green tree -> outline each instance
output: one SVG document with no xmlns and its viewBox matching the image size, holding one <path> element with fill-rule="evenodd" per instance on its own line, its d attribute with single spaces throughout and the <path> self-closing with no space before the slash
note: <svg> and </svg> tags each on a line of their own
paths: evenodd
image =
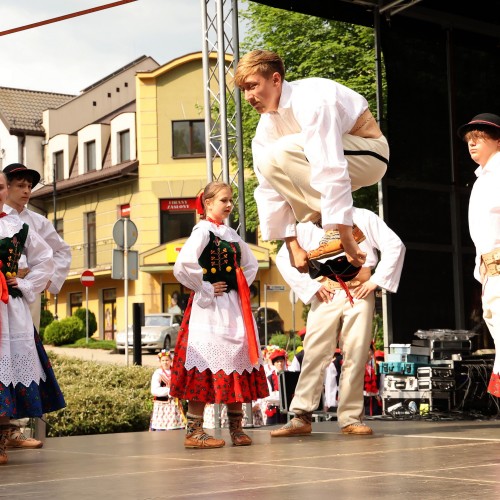
<svg viewBox="0 0 500 500">
<path fill-rule="evenodd" d="M 367 98 L 372 110 L 376 111 L 376 85 L 374 36 L 371 28 L 316 17 L 274 8 L 253 2 L 246 2 L 244 9 L 239 11 L 248 28 L 241 46 L 241 54 L 256 49 L 273 50 L 281 55 L 285 63 L 287 81 L 311 77 L 322 77 L 335 80 L 355 90 Z M 243 142 L 243 159 L 246 170 L 245 199 L 247 228 L 253 231 L 258 225 L 257 209 L 253 195 L 256 183 L 253 173 L 251 143 L 260 116 L 243 99 L 242 106 Z M 377 210 L 377 186 L 355 191 L 354 196 L 356 206 Z"/>
</svg>

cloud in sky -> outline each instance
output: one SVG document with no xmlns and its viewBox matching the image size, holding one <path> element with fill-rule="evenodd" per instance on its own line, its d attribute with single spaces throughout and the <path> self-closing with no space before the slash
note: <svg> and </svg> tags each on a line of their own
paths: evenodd
<svg viewBox="0 0 500 500">
<path fill-rule="evenodd" d="M 185 54 L 202 50 L 202 20 L 200 0 L 140 0 L 124 5 L 0 37 L 0 86 L 75 94 L 142 55 L 152 56 L 160 65 Z M 107 4 L 113 0 L 52 0 L 48 2 L 37 0 L 16 0 L 16 2 L 0 2 L 0 31 L 7 30 Z"/>
</svg>

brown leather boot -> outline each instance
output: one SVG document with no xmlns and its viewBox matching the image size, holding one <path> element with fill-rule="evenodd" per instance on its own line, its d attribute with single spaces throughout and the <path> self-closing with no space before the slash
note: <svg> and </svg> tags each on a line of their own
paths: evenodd
<svg viewBox="0 0 500 500">
<path fill-rule="evenodd" d="M 312 432 L 312 412 L 306 412 L 308 413 L 296 414 L 289 422 L 279 429 L 270 431 L 271 437 L 284 437 L 299 436 L 310 435 Z"/>
<path fill-rule="evenodd" d="M 43 442 L 30 437 L 25 436 L 18 425 L 11 425 L 11 426 L 8 432 L 7 447 L 10 448 L 22 448 L 37 449 L 43 447 Z"/>
<path fill-rule="evenodd" d="M 9 430 L 8 426 L 0 426 L 0 465 L 5 464 L 8 462 L 8 457 L 6 451 L 8 435 Z"/>
<path fill-rule="evenodd" d="M 231 439 L 234 446 L 247 446 L 252 444 L 252 439 L 248 435 L 243 432 L 242 428 L 242 424 L 243 412 L 228 412 L 229 426 Z"/>
<path fill-rule="evenodd" d="M 203 448 L 207 449 L 214 448 L 220 448 L 225 445 L 225 441 L 221 439 L 217 439 L 207 434 L 203 428 L 203 416 L 197 416 L 187 413 L 187 421 L 186 434 L 184 442 L 185 448 L 195 449 L 199 449 Z"/>
<path fill-rule="evenodd" d="M 308 252 L 307 255 L 309 260 L 317 260 L 338 255 L 344 251 L 340 240 L 340 236 L 338 230 L 330 230 L 325 232 L 325 234 L 320 241 L 319 247 Z M 354 224 L 352 233 L 355 241 L 359 243 L 365 240 L 366 238 L 362 231 Z"/>
</svg>

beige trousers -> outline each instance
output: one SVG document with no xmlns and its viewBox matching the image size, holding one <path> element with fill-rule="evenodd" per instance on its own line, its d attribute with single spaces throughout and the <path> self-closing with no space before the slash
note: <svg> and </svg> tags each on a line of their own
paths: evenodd
<svg viewBox="0 0 500 500">
<path fill-rule="evenodd" d="M 259 171 L 279 194 L 286 199 L 293 211 L 298 222 L 314 221 L 318 220 L 320 212 L 320 193 L 311 187 L 310 165 L 304 153 L 303 134 L 290 134 L 280 138 L 268 148 L 266 159 L 259 167 Z M 346 134 L 343 138 L 344 153 L 348 163 L 348 169 L 351 180 L 352 192 L 362 187 L 373 185 L 380 181 L 387 169 L 387 164 L 379 159 L 366 153 L 373 152 L 388 160 L 389 156 L 389 146 L 384 135 L 377 139 L 367 139 L 352 135 Z M 364 154 L 351 154 L 355 152 Z"/>
<path fill-rule="evenodd" d="M 314 411 L 318 407 L 323 389 L 324 368 L 331 362 L 338 339 L 343 355 L 343 360 L 339 388 L 339 403 L 337 411 L 337 418 L 340 428 L 362 420 L 364 413 L 364 400 L 363 393 L 365 366 L 367 362 L 372 333 L 372 324 L 374 308 L 374 292 L 365 299 L 355 301 L 352 307 L 344 292 L 337 292 L 331 302 L 325 304 L 314 297 L 308 317 L 306 329 L 307 333 L 304 340 L 304 356 L 300 375 L 289 410 L 297 414 Z"/>
<path fill-rule="evenodd" d="M 500 276 L 488 276 L 483 289 L 482 303 L 483 309 L 483 317 L 493 339 L 495 347 L 495 357 L 493 369 L 493 374 L 500 374 Z"/>
</svg>

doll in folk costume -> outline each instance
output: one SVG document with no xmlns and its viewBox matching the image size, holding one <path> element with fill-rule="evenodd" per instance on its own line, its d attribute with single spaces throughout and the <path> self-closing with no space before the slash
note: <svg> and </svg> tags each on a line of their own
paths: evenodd
<svg viewBox="0 0 500 500">
<path fill-rule="evenodd" d="M 219 448 L 225 445 L 225 441 L 208 435 L 203 428 L 203 411 L 207 403 L 227 404 L 230 434 L 233 445 L 240 446 L 251 445 L 252 439 L 242 431 L 242 404 L 268 396 L 268 389 L 258 342 L 257 329 L 251 310 L 248 284 L 252 283 L 258 270 L 258 264 L 249 247 L 232 228 L 223 224 L 233 210 L 233 200 L 231 188 L 228 184 L 220 182 L 210 182 L 198 198 L 198 209 L 201 219 L 180 251 L 174 267 L 174 274 L 177 280 L 192 291 L 184 316 L 176 346 L 172 368 L 172 381 L 170 394 L 175 397 L 188 400 L 187 429 L 184 444 L 186 448 Z"/>
<path fill-rule="evenodd" d="M 6 214 L 2 211 L 7 195 L 7 180 L 4 173 L 0 173 L 0 465 L 8 462 L 6 450 L 12 429 L 10 419 L 36 417 L 40 418 L 45 413 L 64 408 L 65 402 L 55 377 L 49 360 L 34 326 L 28 303 L 34 301 L 39 293 L 43 291 L 54 272 L 54 267 L 52 250 L 39 235 L 34 232 L 15 214 Z M 30 271 L 23 279 L 17 276 L 19 259 L 24 252 Z"/>
<path fill-rule="evenodd" d="M 154 397 L 153 410 L 150 425 L 150 431 L 158 431 L 178 429 L 184 428 L 186 420 L 180 401 L 176 398 L 170 396 L 172 358 L 170 352 L 163 350 L 158 355 L 160 363 L 160 368 L 156 369 L 151 380 L 151 392 Z"/>
</svg>

